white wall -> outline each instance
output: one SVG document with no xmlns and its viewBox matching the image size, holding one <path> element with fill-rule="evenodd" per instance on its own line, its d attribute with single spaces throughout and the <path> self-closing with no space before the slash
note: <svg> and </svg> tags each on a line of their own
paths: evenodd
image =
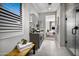
<svg viewBox="0 0 79 59">
<path fill-rule="evenodd" d="M 32 14 L 32 25 L 35 29 L 36 27 L 36 26 L 38 23 L 38 17 L 34 14 Z"/>
<path fill-rule="evenodd" d="M 57 31 L 56 36 L 57 34 L 56 39 L 59 47 L 64 46 L 65 46 L 65 36 L 66 32 L 65 34 L 66 27 L 65 29 L 66 26 L 65 21 L 65 4 L 63 3 L 62 2 L 57 10 L 57 12 L 56 16 L 57 14 L 56 19 L 57 22 L 55 23 L 58 23 L 58 18 L 59 20 L 59 25 L 56 24 L 56 33 Z M 57 26 L 59 26 L 59 31 L 57 27 Z"/>
<path fill-rule="evenodd" d="M 65 46 L 65 32 L 66 28 L 65 19 L 65 4 L 63 3 L 61 4 L 60 5 L 60 46 Z"/>
<path fill-rule="evenodd" d="M 61 47 L 60 46 L 60 4 L 56 12 L 56 22 L 55 26 L 56 24 L 56 30 L 55 28 L 56 32 L 56 38 L 57 46 Z M 59 21 L 58 22 L 58 20 L 59 20 Z"/>
<path fill-rule="evenodd" d="M 32 22 L 30 22 L 30 26 L 34 28 L 36 28 L 36 24 L 38 24 L 38 20 L 39 16 L 36 9 L 35 8 L 32 3 L 28 3 L 28 5 L 29 11 L 28 9 L 30 16 L 31 18 L 32 16 Z"/>
<path fill-rule="evenodd" d="M 28 9 L 29 13 L 29 14 L 33 14 L 37 17 L 39 17 L 39 16 L 36 9 L 35 8 L 32 3 L 28 3 L 28 5 L 29 11 Z"/>
<path fill-rule="evenodd" d="M 23 26 L 22 34 L 12 37 L 9 37 L 5 39 L 0 39 L 0 55 L 3 55 L 9 52 L 16 46 L 17 42 L 21 40 L 23 38 L 24 38 L 29 41 L 29 20 L 28 9 L 28 5 L 26 4 L 22 4 L 22 18 L 23 16 L 22 21 L 22 28 Z M 15 34 L 17 34 L 16 31 Z"/>
<path fill-rule="evenodd" d="M 27 4 L 22 4 L 23 6 L 22 5 L 23 13 L 22 11 L 23 21 L 23 30 L 24 36 L 29 42 L 29 14 L 30 16 L 28 9 L 29 11 L 28 6 L 28 4 L 26 3 Z"/>
</svg>

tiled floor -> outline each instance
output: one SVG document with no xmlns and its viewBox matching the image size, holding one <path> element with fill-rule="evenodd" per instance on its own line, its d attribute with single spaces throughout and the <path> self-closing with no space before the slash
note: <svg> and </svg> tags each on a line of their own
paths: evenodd
<svg viewBox="0 0 79 59">
<path fill-rule="evenodd" d="M 55 39 L 53 38 L 49 39 L 51 38 L 48 38 L 44 40 L 40 48 L 40 50 L 39 48 L 37 52 L 36 50 L 36 54 L 32 56 L 71 56 L 70 51 L 69 53 L 65 47 L 62 47 L 60 48 L 56 46 Z"/>
</svg>

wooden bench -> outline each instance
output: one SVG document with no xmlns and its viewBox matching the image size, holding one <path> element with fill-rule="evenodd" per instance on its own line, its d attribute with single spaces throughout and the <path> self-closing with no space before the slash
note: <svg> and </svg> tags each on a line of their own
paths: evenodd
<svg viewBox="0 0 79 59">
<path fill-rule="evenodd" d="M 12 51 L 5 55 L 8 56 L 27 56 L 29 52 L 33 49 L 33 54 L 35 54 L 35 43 L 34 45 L 33 43 L 31 48 L 28 48 L 24 50 L 21 52 L 17 49 L 13 49 Z"/>
</svg>

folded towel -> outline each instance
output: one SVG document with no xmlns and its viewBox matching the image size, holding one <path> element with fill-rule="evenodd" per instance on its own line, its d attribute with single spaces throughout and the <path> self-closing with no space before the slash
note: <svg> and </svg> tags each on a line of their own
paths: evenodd
<svg viewBox="0 0 79 59">
<path fill-rule="evenodd" d="M 32 42 L 28 42 L 27 44 L 23 44 L 22 46 L 22 44 L 18 44 L 17 47 L 20 52 L 28 48 L 31 48 L 32 46 Z"/>
</svg>

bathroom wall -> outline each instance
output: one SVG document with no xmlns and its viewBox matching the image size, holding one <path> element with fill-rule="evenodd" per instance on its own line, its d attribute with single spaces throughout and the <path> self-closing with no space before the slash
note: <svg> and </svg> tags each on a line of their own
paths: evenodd
<svg viewBox="0 0 79 59">
<path fill-rule="evenodd" d="M 66 30 L 66 26 L 65 17 L 65 4 L 61 3 L 63 4 L 60 4 L 60 22 L 59 20 L 60 24 L 60 46 L 65 46 L 65 38 L 66 34 L 65 36 L 66 31 L 64 30 Z"/>
<path fill-rule="evenodd" d="M 60 47 L 65 47 L 65 43 L 66 35 L 66 27 L 65 14 L 65 4 L 63 3 L 62 2 L 59 6 L 58 10 L 57 8 L 56 17 L 56 33 L 57 37 L 56 35 L 57 45 Z"/>
<path fill-rule="evenodd" d="M 38 20 L 39 16 L 36 9 L 35 8 L 32 3 L 28 3 L 28 7 L 29 9 L 28 10 L 31 18 L 29 18 L 33 21 L 30 22 L 30 27 L 32 28 L 36 28 L 36 24 L 38 24 Z"/>
<path fill-rule="evenodd" d="M 36 26 L 38 23 L 38 17 L 34 14 L 32 14 L 32 27 L 36 28 Z"/>
<path fill-rule="evenodd" d="M 55 26 L 56 24 L 55 28 L 56 27 L 55 31 L 56 29 L 56 38 L 57 46 L 61 47 L 60 46 L 60 3 L 59 6 L 56 12 L 56 23 Z"/>
</svg>

